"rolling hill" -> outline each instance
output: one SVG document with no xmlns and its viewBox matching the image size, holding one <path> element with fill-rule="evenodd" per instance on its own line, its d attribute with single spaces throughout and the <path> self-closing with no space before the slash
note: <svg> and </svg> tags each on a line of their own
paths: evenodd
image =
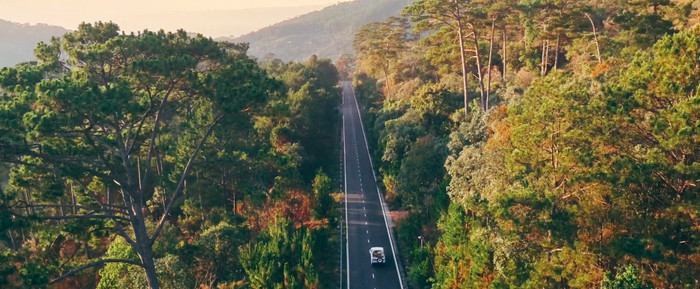
<svg viewBox="0 0 700 289">
<path fill-rule="evenodd" d="M 0 67 L 11 66 L 24 62 L 35 60 L 33 52 L 37 44 L 42 41 L 47 42 L 54 36 L 61 36 L 70 31 L 62 27 L 43 24 L 29 25 L 0 20 Z"/>
<path fill-rule="evenodd" d="M 287 61 L 302 61 L 315 54 L 321 57 L 335 59 L 340 55 L 346 53 L 352 53 L 352 39 L 359 27 L 367 23 L 385 20 L 388 16 L 397 15 L 412 0 L 357 0 L 355 1 L 341 3 L 282 22 L 236 38 L 222 38 L 216 39 L 234 42 L 250 42 L 249 54 L 261 58 L 271 53 L 277 58 Z"/>
</svg>

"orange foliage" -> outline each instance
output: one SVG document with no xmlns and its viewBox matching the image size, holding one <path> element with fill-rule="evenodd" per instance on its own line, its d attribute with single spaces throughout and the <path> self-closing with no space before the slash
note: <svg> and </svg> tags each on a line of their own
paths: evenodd
<svg viewBox="0 0 700 289">
<path fill-rule="evenodd" d="M 497 109 L 499 113 L 505 116 L 507 113 L 507 106 L 504 104 L 503 104 L 499 106 L 498 105 Z"/>
<path fill-rule="evenodd" d="M 309 196 L 298 190 L 288 192 L 286 198 L 276 201 L 268 200 L 266 206 L 268 209 L 261 210 L 252 208 L 254 211 L 249 220 L 251 227 L 258 229 L 266 228 L 269 223 L 273 221 L 276 215 L 282 215 L 294 223 L 297 228 L 301 227 L 304 224 L 308 224 L 311 219 L 312 211 L 312 200 Z"/>
<path fill-rule="evenodd" d="M 486 148 L 490 150 L 499 148 L 510 147 L 510 125 L 505 119 L 507 115 L 507 109 L 504 105 L 500 105 L 497 109 L 498 114 L 494 115 L 494 119 L 491 124 L 488 128 L 488 132 L 490 136 L 487 141 Z"/>
<path fill-rule="evenodd" d="M 596 77 L 604 73 L 610 69 L 611 67 L 611 65 L 609 63 L 605 62 L 601 63 L 598 63 L 595 68 L 591 74 L 592 77 Z"/>
<path fill-rule="evenodd" d="M 409 216 L 409 211 L 403 210 L 399 211 L 390 211 L 390 215 L 394 224 L 401 222 L 401 221 Z"/>
</svg>

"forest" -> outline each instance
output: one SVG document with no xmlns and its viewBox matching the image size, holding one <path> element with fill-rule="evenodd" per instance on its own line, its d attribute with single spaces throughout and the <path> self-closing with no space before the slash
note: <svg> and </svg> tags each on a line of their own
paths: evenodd
<svg viewBox="0 0 700 289">
<path fill-rule="evenodd" d="M 698 183 L 700 179 L 700 4 L 696 1 L 670 0 L 615 1 L 414 0 L 400 15 L 363 26 L 355 36 L 354 87 L 364 111 L 372 151 L 391 210 L 405 212 L 397 227 L 400 252 L 410 288 L 696 288 L 700 287 L 700 205 Z"/>
<path fill-rule="evenodd" d="M 337 251 L 326 248 L 337 246 L 337 183 L 328 176 L 338 170 L 339 119 L 336 108 L 340 102 L 339 75 L 331 60 L 314 57 L 303 63 L 270 61 L 262 65 L 246 54 L 248 45 L 222 42 L 184 32 L 145 31 L 125 35 L 115 23 L 80 24 L 79 28 L 47 43 L 40 43 L 34 51 L 38 61 L 0 69 L 0 193 L 0 288 L 328 288 L 337 276 Z"/>
<path fill-rule="evenodd" d="M 381 188 L 394 215 L 400 256 L 409 288 L 700 288 L 700 160 L 700 3 L 691 0 L 579 1 L 557 0 L 414 0 L 398 15 L 362 26 L 353 38 L 354 55 L 343 55 L 335 61 L 314 56 L 303 62 L 251 58 L 248 44 L 221 42 L 185 32 L 144 31 L 126 34 L 114 23 L 85 23 L 61 37 L 40 44 L 33 50 L 38 60 L 0 69 L 0 288 L 255 288 L 337 288 L 339 231 L 343 194 L 335 177 L 340 169 L 340 79 L 351 80 L 360 104 Z"/>
</svg>

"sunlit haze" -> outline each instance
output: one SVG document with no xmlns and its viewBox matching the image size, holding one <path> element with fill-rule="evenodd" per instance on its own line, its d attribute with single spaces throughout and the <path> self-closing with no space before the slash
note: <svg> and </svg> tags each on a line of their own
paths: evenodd
<svg viewBox="0 0 700 289">
<path fill-rule="evenodd" d="M 184 29 L 189 32 L 198 32 L 212 37 L 241 35 L 299 15 L 320 9 L 327 6 L 346 1 L 332 0 L 259 0 L 255 1 L 245 0 L 201 0 L 197 1 L 183 0 L 65 0 L 0 0 L 0 19 L 16 22 L 33 24 L 40 23 L 62 26 L 68 29 L 76 29 L 81 22 L 112 21 L 119 24 L 123 31 L 155 30 L 164 29 L 169 31 Z"/>
</svg>

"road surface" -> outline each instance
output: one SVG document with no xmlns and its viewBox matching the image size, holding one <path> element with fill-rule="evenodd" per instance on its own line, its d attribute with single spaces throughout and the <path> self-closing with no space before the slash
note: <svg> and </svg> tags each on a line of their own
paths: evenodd
<svg viewBox="0 0 700 289">
<path fill-rule="evenodd" d="M 343 82 L 343 104 L 341 108 L 343 119 L 344 170 L 346 198 L 346 251 L 347 257 L 346 261 L 348 289 L 404 289 L 395 256 L 395 244 L 390 240 L 387 222 L 377 187 L 376 181 L 369 155 L 367 143 L 359 113 L 358 105 L 350 82 Z M 384 247 L 387 260 L 385 264 L 371 266 L 369 252 L 370 247 Z"/>
</svg>

